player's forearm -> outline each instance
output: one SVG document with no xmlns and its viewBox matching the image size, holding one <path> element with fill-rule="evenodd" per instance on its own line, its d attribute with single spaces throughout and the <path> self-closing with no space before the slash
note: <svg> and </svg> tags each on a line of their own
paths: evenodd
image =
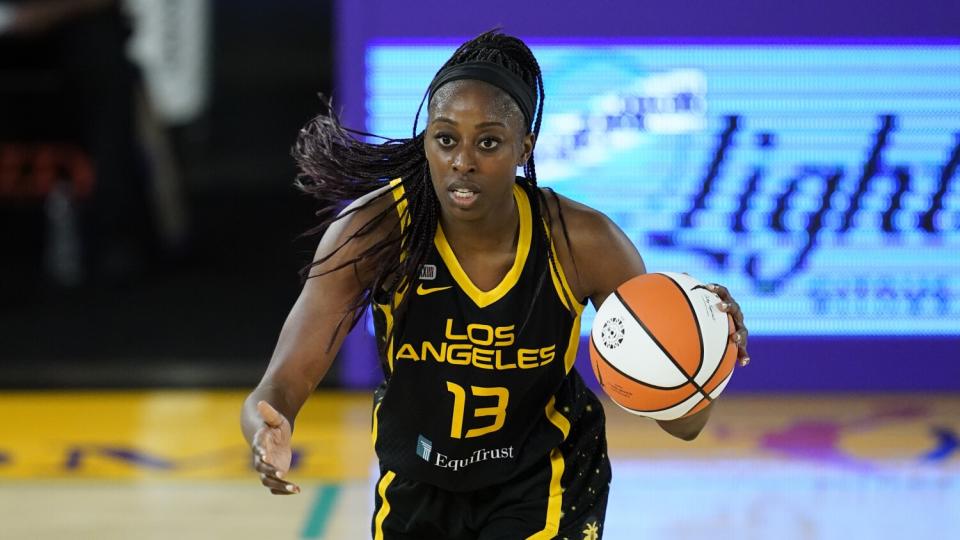
<svg viewBox="0 0 960 540">
<path fill-rule="evenodd" d="M 707 422 L 711 413 L 712 407 L 712 402 L 702 410 L 691 416 L 668 421 L 657 421 L 658 425 L 666 432 L 676 437 L 686 441 L 691 441 L 695 439 L 703 429 Z"/>
<path fill-rule="evenodd" d="M 293 315 L 285 324 L 272 359 L 261 381 L 245 400 L 241 419 L 243 432 L 248 441 L 252 441 L 253 434 L 263 426 L 263 420 L 257 410 L 257 402 L 264 400 L 285 417 L 293 428 L 297 414 L 330 367 L 337 349 L 333 349 L 317 354 L 308 354 L 312 350 L 322 349 L 319 341 L 327 334 L 321 333 L 305 336 L 301 331 L 307 326 L 301 318 Z"/>
<path fill-rule="evenodd" d="M 349 312 L 343 307 L 349 304 L 349 298 L 360 292 L 344 287 L 337 279 L 343 279 L 344 274 L 353 281 L 352 270 L 348 269 L 344 272 L 311 278 L 305 286 L 284 323 L 269 364 L 261 381 L 248 397 L 244 404 L 242 416 L 242 428 L 245 436 L 250 443 L 255 432 L 263 426 L 263 420 L 257 410 L 257 403 L 261 400 L 266 401 L 289 421 L 292 427 L 298 412 L 329 370 L 350 328 Z"/>
</svg>

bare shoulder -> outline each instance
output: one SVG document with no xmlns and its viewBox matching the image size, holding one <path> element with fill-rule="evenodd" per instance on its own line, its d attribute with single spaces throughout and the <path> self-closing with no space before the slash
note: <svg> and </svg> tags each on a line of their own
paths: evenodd
<svg viewBox="0 0 960 540">
<path fill-rule="evenodd" d="M 399 220 L 390 186 L 386 185 L 371 192 L 355 200 L 344 208 L 323 234 L 314 256 L 315 267 L 311 271 L 311 275 L 330 270 L 348 261 L 361 258 L 356 267 L 357 275 L 366 275 L 370 269 L 363 268 L 361 255 L 374 245 L 399 232 Z"/>
<path fill-rule="evenodd" d="M 554 230 L 561 226 L 561 216 L 571 236 L 571 242 L 574 236 L 578 237 L 590 232 L 597 233 L 609 232 L 610 227 L 616 227 L 614 223 L 604 214 L 600 211 L 548 189 L 542 189 L 547 202 L 547 206 Z M 550 231 L 555 235 L 563 230 Z"/>
<path fill-rule="evenodd" d="M 623 234 L 615 223 L 601 211 L 549 190 L 543 190 L 549 213 L 551 228 L 551 236 L 554 240 L 554 244 L 563 263 L 569 262 L 563 259 L 571 258 L 570 263 L 575 263 L 579 266 L 592 266 L 589 255 L 599 252 L 618 236 Z"/>
<path fill-rule="evenodd" d="M 395 200 L 391 193 L 392 186 L 388 184 L 370 192 L 355 200 L 345 207 L 340 214 L 342 218 L 352 222 L 365 223 L 383 214 L 384 218 L 384 229 L 392 229 L 398 224 L 398 212 L 387 212 L 388 208 L 394 207 Z"/>
<path fill-rule="evenodd" d="M 624 281 L 645 271 L 642 259 L 635 246 L 615 222 L 599 210 L 548 190 L 543 189 L 551 224 L 551 235 L 558 257 L 573 291 L 580 298 L 590 297 L 597 304 Z"/>
</svg>

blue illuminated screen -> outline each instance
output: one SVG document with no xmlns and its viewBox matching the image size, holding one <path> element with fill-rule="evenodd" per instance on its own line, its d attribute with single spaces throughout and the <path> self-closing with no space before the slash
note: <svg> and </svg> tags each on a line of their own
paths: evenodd
<svg viewBox="0 0 960 540">
<path fill-rule="evenodd" d="M 542 129 L 535 153 L 539 182 L 609 215 L 636 244 L 650 271 L 684 271 L 703 281 L 725 283 L 743 306 L 753 335 L 960 335 L 960 197 L 957 168 L 960 157 L 960 45 L 649 45 L 600 43 L 569 45 L 548 44 L 532 47 L 543 71 L 546 96 Z M 415 111 L 431 78 L 454 49 L 455 45 L 379 43 L 367 48 L 367 131 L 389 137 L 410 137 Z M 581 328 L 589 333 L 589 313 Z"/>
</svg>

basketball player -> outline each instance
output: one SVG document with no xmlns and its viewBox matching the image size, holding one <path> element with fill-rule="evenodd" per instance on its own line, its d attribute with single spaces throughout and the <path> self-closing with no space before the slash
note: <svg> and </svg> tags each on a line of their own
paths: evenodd
<svg viewBox="0 0 960 540">
<path fill-rule="evenodd" d="M 349 328 L 368 305 L 372 305 L 386 381 L 375 391 L 372 426 L 381 475 L 376 487 L 372 533 L 375 539 L 446 539 L 601 538 L 610 478 L 602 405 L 572 367 L 579 337 L 580 316 L 587 298 L 597 306 L 623 282 L 646 271 L 642 259 L 624 233 L 602 213 L 538 187 L 533 154 L 542 116 L 543 85 L 537 60 L 521 40 L 491 31 L 463 44 L 437 73 L 425 97 L 428 115 L 425 130 L 409 139 L 374 144 L 357 141 L 332 115 L 319 117 L 302 132 L 295 150 L 302 173 L 298 184 L 324 202 L 328 220 L 306 283 L 285 324 L 265 377 L 245 402 L 241 421 L 263 484 L 277 495 L 300 491 L 288 478 L 293 418 L 328 369 Z M 710 285 L 734 320 L 741 364 L 747 363 L 747 333 L 739 307 L 724 287 Z M 669 434 L 689 441 L 698 435 L 710 415 L 710 407 L 692 416 L 659 424 Z M 332 215 L 339 202 L 356 199 L 338 215 Z"/>
</svg>

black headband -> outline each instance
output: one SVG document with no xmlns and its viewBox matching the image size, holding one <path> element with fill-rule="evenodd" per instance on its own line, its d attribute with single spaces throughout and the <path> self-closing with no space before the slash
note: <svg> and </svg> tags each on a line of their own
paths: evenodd
<svg viewBox="0 0 960 540">
<path fill-rule="evenodd" d="M 526 126 L 529 130 L 532 121 L 537 99 L 536 90 L 532 88 L 517 75 L 504 67 L 492 62 L 468 62 L 441 69 L 434 78 L 429 87 L 429 99 L 431 99 L 436 91 L 445 84 L 453 81 L 466 79 L 483 81 L 499 88 L 507 93 L 518 105 L 526 120 Z"/>
</svg>

